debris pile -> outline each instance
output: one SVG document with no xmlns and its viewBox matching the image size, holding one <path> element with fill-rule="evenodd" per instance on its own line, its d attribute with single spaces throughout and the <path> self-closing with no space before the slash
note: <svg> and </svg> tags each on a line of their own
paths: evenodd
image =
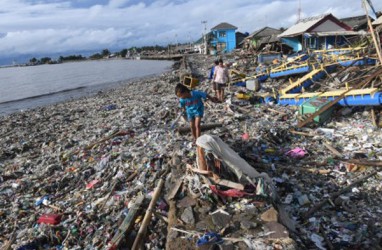
<svg viewBox="0 0 382 250">
<path fill-rule="evenodd" d="M 382 238 L 380 201 L 382 146 L 382 137 L 378 123 L 381 108 L 361 107 L 336 107 L 328 121 L 298 128 L 299 106 L 285 106 L 272 102 L 265 103 L 253 98 L 239 99 L 236 94 L 240 91 L 253 97 L 257 94 L 233 84 L 228 90 L 227 103 L 207 103 L 202 125 L 209 130 L 202 133 L 217 137 L 242 160 L 264 175 L 253 179 L 240 178 L 227 168 L 231 164 L 212 151 L 205 150 L 205 158 L 213 173 L 197 173 L 199 155 L 187 131 L 188 123 L 182 119 L 175 125 L 174 121 L 178 115 L 177 104 L 174 88 L 184 74 L 191 74 L 201 80 L 198 89 L 212 91 L 206 78 L 214 57 L 192 55 L 183 59 L 182 67 L 162 75 L 128 84 L 124 87 L 64 103 L 1 117 L 0 186 L 0 246 L 6 249 L 136 249 L 142 244 L 147 249 L 206 249 L 214 245 L 224 249 L 357 249 L 379 246 Z M 336 88 L 337 79 L 364 77 L 371 74 L 366 67 L 355 67 L 313 83 L 313 87 Z M 237 70 L 243 73 L 241 66 L 254 69 L 250 64 L 255 61 L 247 54 L 241 58 L 226 58 L 237 63 Z M 265 81 L 265 89 L 277 88 L 287 80 Z M 373 80 L 376 86 L 380 80 Z"/>
</svg>

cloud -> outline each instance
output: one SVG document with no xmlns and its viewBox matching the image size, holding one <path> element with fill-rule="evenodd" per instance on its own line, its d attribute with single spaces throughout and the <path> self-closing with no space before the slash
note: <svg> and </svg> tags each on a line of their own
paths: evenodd
<svg viewBox="0 0 382 250">
<path fill-rule="evenodd" d="M 206 21 L 207 30 L 221 22 L 228 22 L 238 27 L 238 31 L 250 33 L 265 26 L 277 28 L 288 27 L 297 21 L 298 0 L 280 0 L 276 1 L 262 0 L 257 1 L 249 0 L 234 1 L 228 0 L 148 0 L 144 1 L 132 0 L 75 0 L 69 1 L 35 0 L 2 0 L 2 9 L 0 13 L 0 24 L 2 34 L 0 38 L 0 53 L 4 55 L 11 54 L 60 52 L 76 50 L 126 48 L 133 46 L 153 45 L 155 44 L 164 45 L 168 43 L 196 41 L 204 31 L 204 25 L 201 21 Z M 321 0 L 319 4 L 310 0 L 301 0 L 301 17 L 306 17 L 330 13 L 340 18 L 365 14 L 360 0 Z M 374 7 L 378 10 L 382 10 L 382 1 L 374 1 Z"/>
</svg>

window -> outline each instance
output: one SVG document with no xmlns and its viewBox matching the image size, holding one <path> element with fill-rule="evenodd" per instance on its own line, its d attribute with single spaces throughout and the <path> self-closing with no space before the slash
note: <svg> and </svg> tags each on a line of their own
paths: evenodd
<svg viewBox="0 0 382 250">
<path fill-rule="evenodd" d="M 226 32 L 224 31 L 219 31 L 219 37 L 226 37 Z"/>
</svg>

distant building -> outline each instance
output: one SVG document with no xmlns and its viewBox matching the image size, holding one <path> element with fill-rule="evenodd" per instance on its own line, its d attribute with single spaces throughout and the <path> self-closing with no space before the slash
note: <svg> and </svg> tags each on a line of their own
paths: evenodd
<svg viewBox="0 0 382 250">
<path fill-rule="evenodd" d="M 359 35 L 359 33 L 352 30 L 352 27 L 342 22 L 331 14 L 327 14 L 319 16 L 306 18 L 301 20 L 296 24 L 292 26 L 279 35 L 278 36 L 283 43 L 291 47 L 295 52 L 308 49 L 319 50 L 335 48 L 346 44 L 345 36 L 352 36 Z"/>
<path fill-rule="evenodd" d="M 230 52 L 236 48 L 236 41 L 235 30 L 238 28 L 228 23 L 221 23 L 211 29 L 212 37 L 210 38 L 209 45 L 219 53 L 225 53 Z"/>
<path fill-rule="evenodd" d="M 252 33 L 247 37 L 245 38 L 243 42 L 243 46 L 248 48 L 252 48 L 255 50 L 259 49 L 260 45 L 271 40 L 271 42 L 275 42 L 278 40 L 277 35 L 281 34 L 283 32 L 280 30 L 269 27 L 265 27 L 263 28 L 258 30 Z"/>
</svg>

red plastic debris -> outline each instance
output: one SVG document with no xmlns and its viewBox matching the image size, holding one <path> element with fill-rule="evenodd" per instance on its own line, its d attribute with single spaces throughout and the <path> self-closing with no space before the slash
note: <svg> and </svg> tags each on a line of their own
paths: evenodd
<svg viewBox="0 0 382 250">
<path fill-rule="evenodd" d="M 227 197 L 242 197 L 246 195 L 254 195 L 240 190 L 234 189 L 225 190 L 227 191 L 220 190 L 214 185 L 210 185 L 210 190 L 211 188 L 212 192 L 220 196 Z"/>
<path fill-rule="evenodd" d="M 90 189 L 94 187 L 99 181 L 100 183 L 100 180 L 94 180 L 90 181 L 86 186 L 86 189 Z"/>
<path fill-rule="evenodd" d="M 61 221 L 61 215 L 53 214 L 44 214 L 42 215 L 41 215 L 37 222 L 37 223 L 41 224 L 47 224 L 56 225 L 60 223 Z"/>
</svg>

